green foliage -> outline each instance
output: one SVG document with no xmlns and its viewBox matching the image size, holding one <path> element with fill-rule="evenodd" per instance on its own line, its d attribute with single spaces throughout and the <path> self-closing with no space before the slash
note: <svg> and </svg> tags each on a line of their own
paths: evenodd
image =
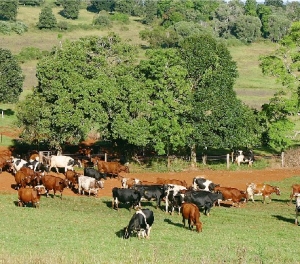
<svg viewBox="0 0 300 264">
<path fill-rule="evenodd" d="M 233 29 L 234 34 L 237 38 L 246 43 L 251 43 L 256 41 L 261 35 L 261 30 L 260 32 L 261 24 L 261 23 L 258 17 L 241 15 L 236 19 L 234 28 Z"/>
<path fill-rule="evenodd" d="M 81 0 L 73 0 L 71 1 L 67 0 L 63 0 L 62 3 L 63 8 L 62 12 L 63 16 L 69 19 L 77 19 L 79 15 L 79 11 Z"/>
<path fill-rule="evenodd" d="M 0 1 L 0 20 L 4 20 L 15 21 L 17 16 L 18 0 L 11 0 L 9 1 Z"/>
<path fill-rule="evenodd" d="M 256 8 L 257 10 L 257 4 L 256 0 L 246 0 L 245 3 L 244 9 L 245 11 L 245 15 L 248 15 L 256 17 L 257 15 Z"/>
<path fill-rule="evenodd" d="M 95 0 L 91 0 L 90 3 L 91 1 L 91 6 L 98 11 L 98 12 L 103 10 L 109 12 L 110 12 L 114 11 L 115 5 L 115 0 L 101 0 L 103 1 Z"/>
<path fill-rule="evenodd" d="M 57 24 L 57 28 L 61 30 L 65 30 L 65 31 L 69 29 L 70 27 L 69 23 L 65 21 L 59 21 Z"/>
<path fill-rule="evenodd" d="M 37 6 L 41 6 L 45 1 L 46 0 L 19 0 L 19 4 L 22 5 Z"/>
<path fill-rule="evenodd" d="M 155 1 L 150 0 L 146 0 L 145 3 L 145 12 L 144 16 L 143 21 L 145 24 L 151 24 L 157 17 L 157 2 Z"/>
<path fill-rule="evenodd" d="M 110 27 L 112 26 L 112 22 L 111 22 L 109 14 L 105 11 L 101 11 L 100 13 L 99 11 L 99 14 L 95 16 L 92 23 L 94 24 L 92 25 L 98 25 L 102 27 Z"/>
<path fill-rule="evenodd" d="M 120 22 L 126 24 L 130 23 L 129 22 L 129 16 L 126 14 L 116 12 L 110 16 L 111 20 L 114 21 Z"/>
<path fill-rule="evenodd" d="M 14 32 L 20 35 L 27 31 L 28 29 L 28 27 L 22 22 L 18 21 L 14 22 L 4 21 L 0 21 L 0 31 L 2 34 L 9 35 L 13 32 Z"/>
<path fill-rule="evenodd" d="M 17 58 L 20 62 L 24 63 L 25 61 L 32 60 L 36 60 L 41 59 L 43 55 L 42 51 L 38 48 L 34 47 L 24 47 L 17 56 Z"/>
<path fill-rule="evenodd" d="M 267 6 L 283 7 L 284 3 L 283 4 L 283 0 L 265 0 L 264 4 Z"/>
<path fill-rule="evenodd" d="M 0 48 L 0 102 L 5 103 L 14 103 L 18 101 L 18 98 L 22 91 L 23 82 L 25 77 L 22 75 L 22 71 L 16 59 L 9 50 L 4 49 Z"/>
<path fill-rule="evenodd" d="M 40 29 L 52 29 L 57 27 L 57 21 L 54 15 L 50 6 L 46 6 L 41 9 L 41 12 L 39 16 L 39 22 L 37 23 L 37 27 Z"/>
</svg>

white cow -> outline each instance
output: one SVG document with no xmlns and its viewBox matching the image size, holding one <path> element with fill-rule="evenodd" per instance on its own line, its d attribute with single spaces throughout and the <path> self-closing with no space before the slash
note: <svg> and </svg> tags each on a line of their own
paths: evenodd
<svg viewBox="0 0 300 264">
<path fill-rule="evenodd" d="M 68 156 L 51 156 L 50 163 L 49 171 L 51 171 L 51 168 L 55 168 L 57 173 L 59 173 L 58 168 L 65 168 L 65 174 L 67 170 L 73 170 L 73 166 L 75 165 L 75 162 L 73 158 Z"/>
<path fill-rule="evenodd" d="M 27 166 L 28 164 L 29 163 L 25 160 L 18 158 L 13 158 L 12 160 L 12 164 L 13 174 L 17 174 L 15 173 L 20 170 L 23 166 Z M 29 167 L 32 168 L 33 170 L 33 167 Z"/>
<path fill-rule="evenodd" d="M 78 193 L 80 194 L 85 192 L 89 193 L 89 197 L 91 193 L 94 193 L 96 197 L 97 196 L 99 188 L 103 188 L 104 184 L 104 182 L 102 181 L 98 181 L 94 178 L 82 175 L 78 177 Z"/>
</svg>

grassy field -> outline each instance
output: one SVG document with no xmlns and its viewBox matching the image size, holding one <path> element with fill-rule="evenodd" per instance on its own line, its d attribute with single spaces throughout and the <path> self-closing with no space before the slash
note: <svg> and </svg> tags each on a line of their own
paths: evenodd
<svg viewBox="0 0 300 264">
<path fill-rule="evenodd" d="M 150 239 L 138 240 L 136 236 L 126 240 L 122 239 L 122 230 L 128 223 L 133 213 L 128 210 L 126 205 L 121 205 L 119 211 L 111 209 L 111 198 L 77 197 L 50 198 L 42 197 L 39 209 L 28 207 L 21 208 L 16 206 L 17 196 L 1 192 L 0 199 L 1 218 L 0 227 L 0 263 L 20 263 L 20 259 L 28 263 L 163 263 L 287 263 L 299 263 L 298 254 L 300 243 L 298 236 L 298 227 L 294 225 L 294 205 L 287 205 L 291 184 L 300 181 L 300 177 L 294 177 L 281 182 L 269 183 L 279 186 L 282 192 L 281 196 L 273 196 L 272 202 L 265 204 L 260 203 L 261 197 L 257 198 L 255 203 L 250 202 L 241 208 L 219 207 L 214 207 L 209 217 L 202 214 L 200 219 L 203 223 L 203 233 L 192 232 L 182 226 L 182 218 L 176 212 L 173 216 L 166 214 L 161 209 L 155 209 L 152 202 L 142 202 L 143 207 L 154 211 L 155 219 Z"/>
</svg>

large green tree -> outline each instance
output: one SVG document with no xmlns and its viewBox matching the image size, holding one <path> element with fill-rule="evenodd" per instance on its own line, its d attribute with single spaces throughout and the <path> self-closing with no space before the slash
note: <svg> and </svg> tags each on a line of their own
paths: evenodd
<svg viewBox="0 0 300 264">
<path fill-rule="evenodd" d="M 0 20 L 6 20 L 15 21 L 17 16 L 18 2 L 18 0 L 11 0 L 7 1 L 0 1 Z"/>
<path fill-rule="evenodd" d="M 77 19 L 79 15 L 79 11 L 81 2 L 81 0 L 73 0 L 71 1 L 67 0 L 63 0 L 62 3 L 63 8 L 62 12 L 63 16 L 69 19 Z"/>
<path fill-rule="evenodd" d="M 12 54 L 9 50 L 0 48 L 0 102 L 5 103 L 13 103 L 17 102 L 20 94 L 21 95 L 24 78 L 21 67 L 19 65 L 16 58 Z"/>
<path fill-rule="evenodd" d="M 41 12 L 39 16 L 39 20 L 37 24 L 37 27 L 40 29 L 52 29 L 56 27 L 57 25 L 57 21 L 55 16 L 54 15 L 50 6 L 46 5 L 41 10 Z"/>
</svg>

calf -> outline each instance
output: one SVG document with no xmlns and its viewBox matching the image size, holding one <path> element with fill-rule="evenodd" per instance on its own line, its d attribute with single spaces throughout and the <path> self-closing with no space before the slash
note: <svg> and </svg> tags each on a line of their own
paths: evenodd
<svg viewBox="0 0 300 264">
<path fill-rule="evenodd" d="M 46 193 L 46 197 L 48 197 L 50 189 L 51 190 L 53 190 L 53 199 L 55 196 L 56 192 L 60 192 L 60 197 L 62 200 L 62 195 L 64 188 L 66 188 L 68 185 L 68 181 L 67 179 L 63 179 L 59 177 L 51 175 L 46 175 L 42 177 L 42 183 L 45 188 Z"/>
<path fill-rule="evenodd" d="M 216 193 L 212 193 L 208 191 L 204 191 L 200 190 L 201 191 L 189 191 L 185 192 L 184 197 L 184 202 L 197 204 L 198 208 L 204 208 L 204 213 L 208 216 L 213 205 L 220 200 L 222 200 L 224 199 L 222 194 L 218 192 Z"/>
<path fill-rule="evenodd" d="M 265 203 L 266 196 L 267 198 L 268 196 L 270 202 L 271 200 L 271 194 L 274 193 L 277 195 L 280 195 L 280 190 L 278 187 L 269 185 L 270 184 L 264 184 L 258 183 L 260 184 L 251 183 L 249 184 L 247 184 L 247 188 L 246 191 L 249 198 L 250 199 L 254 202 L 254 195 L 261 195 L 263 198 L 263 203 Z"/>
<path fill-rule="evenodd" d="M 183 217 L 182 221 L 185 228 L 185 220 L 188 219 L 189 229 L 191 230 L 193 229 L 193 225 L 195 224 L 197 233 L 198 232 L 202 232 L 202 224 L 199 219 L 200 218 L 200 214 L 199 209 L 195 204 L 191 203 L 183 203 L 182 206 L 182 217 Z"/>
<path fill-rule="evenodd" d="M 134 189 L 126 189 L 114 187 L 112 190 L 113 201 L 112 202 L 112 208 L 118 210 L 119 208 L 119 203 L 129 203 L 130 205 L 130 209 L 139 204 L 141 199 L 141 195 L 140 192 Z"/>
<path fill-rule="evenodd" d="M 244 201 L 244 202 L 248 200 L 247 193 L 244 191 L 239 190 L 235 188 L 229 187 L 222 187 L 218 186 L 214 188 L 217 193 L 218 191 L 222 193 L 224 202 L 225 201 L 232 201 L 232 206 L 233 206 L 236 204 L 238 207 L 240 203 L 242 201 Z"/>
<path fill-rule="evenodd" d="M 36 187 L 34 188 L 20 188 L 18 191 L 18 206 L 23 206 L 29 203 L 30 203 L 35 207 L 39 207 L 40 199 L 40 197 L 42 189 L 41 187 Z"/>
<path fill-rule="evenodd" d="M 78 177 L 78 193 L 81 194 L 81 190 L 83 195 L 85 193 L 83 192 L 88 192 L 89 195 L 89 197 L 91 192 L 95 194 L 97 197 L 99 188 L 103 188 L 103 182 L 101 181 L 99 181 L 94 178 L 88 177 L 90 176 L 84 176 L 82 175 Z"/>
<path fill-rule="evenodd" d="M 76 188 L 75 187 L 78 183 L 78 177 L 81 175 L 73 170 L 69 170 L 69 168 L 65 173 L 65 178 L 67 179 L 68 183 L 68 187 L 72 189 Z"/>
<path fill-rule="evenodd" d="M 150 238 L 150 234 L 151 228 L 154 222 L 154 212 L 148 209 L 141 209 L 137 211 L 136 211 L 129 222 L 128 226 L 124 228 L 124 233 L 123 237 L 124 239 L 128 239 L 132 233 L 137 232 L 140 239 L 140 234 L 145 234 L 146 238 Z"/>
<path fill-rule="evenodd" d="M 219 184 L 214 184 L 212 181 L 208 180 L 201 176 L 198 176 L 193 179 L 192 186 L 194 190 L 201 190 L 208 191 L 212 192 L 216 186 L 219 186 Z"/>
</svg>

